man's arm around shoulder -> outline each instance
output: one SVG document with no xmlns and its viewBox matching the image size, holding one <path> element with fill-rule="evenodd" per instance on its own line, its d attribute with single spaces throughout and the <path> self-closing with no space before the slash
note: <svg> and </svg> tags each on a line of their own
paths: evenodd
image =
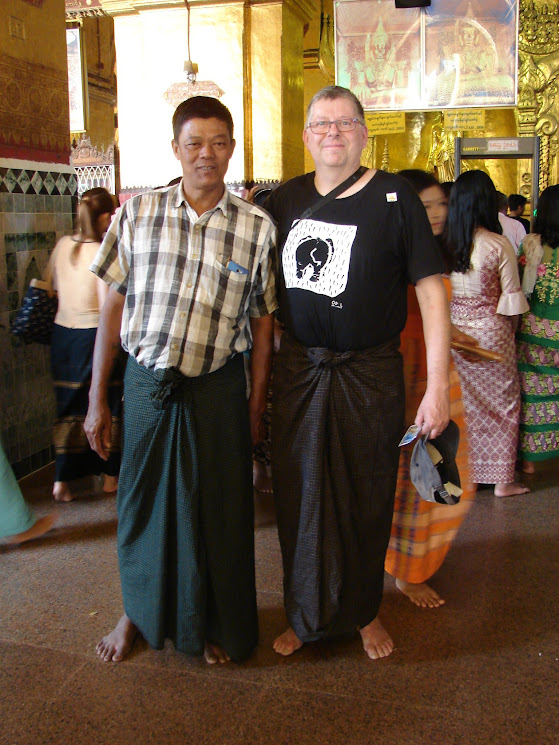
<svg viewBox="0 0 559 745">
<path fill-rule="evenodd" d="M 113 366 L 120 349 L 120 332 L 125 296 L 110 288 L 101 312 L 100 321 L 96 336 L 93 360 L 92 378 L 89 395 L 89 406 L 84 425 L 84 429 L 91 447 L 102 459 L 107 460 L 110 454 L 112 417 L 108 404 L 108 386 Z"/>
</svg>

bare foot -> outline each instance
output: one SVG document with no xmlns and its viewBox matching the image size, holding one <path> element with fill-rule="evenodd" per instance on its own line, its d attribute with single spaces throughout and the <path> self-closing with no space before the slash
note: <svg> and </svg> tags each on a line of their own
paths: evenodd
<svg viewBox="0 0 559 745">
<path fill-rule="evenodd" d="M 369 657 L 374 660 L 389 656 L 395 647 L 393 641 L 386 631 L 377 617 L 366 626 L 360 629 L 360 633 L 362 638 L 364 648 Z"/>
<path fill-rule="evenodd" d="M 225 663 L 230 661 L 230 658 L 223 648 L 216 644 L 208 642 L 206 642 L 204 651 L 204 655 L 205 659 L 208 664 Z"/>
<path fill-rule="evenodd" d="M 257 461 L 253 461 L 253 485 L 256 490 L 267 494 L 271 494 L 273 490 L 271 476 L 266 465 Z"/>
<path fill-rule="evenodd" d="M 40 537 L 50 530 L 58 517 L 58 513 L 53 513 L 37 520 L 31 528 L 21 533 L 13 535 L 6 539 L 6 543 L 15 545 Z"/>
<path fill-rule="evenodd" d="M 65 502 L 69 502 L 74 500 L 75 496 L 71 492 L 68 486 L 67 482 L 57 481 L 59 482 L 54 482 L 53 492 L 53 496 L 56 501 Z"/>
<path fill-rule="evenodd" d="M 103 493 L 115 493 L 118 488 L 118 476 L 111 476 L 104 474 L 103 477 Z"/>
<path fill-rule="evenodd" d="M 534 462 L 523 460 L 522 462 L 521 469 L 524 473 L 529 474 L 534 474 L 535 472 L 535 466 Z"/>
<path fill-rule="evenodd" d="M 515 482 L 510 483 L 499 483 L 495 484 L 494 494 L 498 497 L 504 497 L 524 494 L 530 491 L 528 487 L 522 484 Z"/>
<path fill-rule="evenodd" d="M 284 656 L 288 656 L 292 654 L 303 646 L 303 642 L 297 637 L 293 629 L 290 627 L 274 640 L 273 647 L 276 652 Z"/>
<path fill-rule="evenodd" d="M 428 608 L 436 608 L 446 603 L 445 600 L 441 598 L 435 590 L 426 583 L 410 583 L 396 578 L 396 587 L 415 604 L 419 607 Z"/>
<path fill-rule="evenodd" d="M 137 627 L 133 624 L 125 613 L 120 619 L 115 629 L 103 638 L 96 646 L 96 651 L 101 660 L 108 662 L 108 661 L 119 662 L 123 660 L 131 650 L 138 633 Z"/>
</svg>

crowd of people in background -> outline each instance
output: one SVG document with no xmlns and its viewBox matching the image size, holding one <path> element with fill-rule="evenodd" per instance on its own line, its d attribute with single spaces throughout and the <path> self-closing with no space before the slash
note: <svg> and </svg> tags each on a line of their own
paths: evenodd
<svg viewBox="0 0 559 745">
<path fill-rule="evenodd" d="M 446 602 L 428 582 L 440 568 L 480 485 L 493 485 L 495 497 L 513 497 L 530 491 L 515 473 L 532 474 L 540 462 L 559 456 L 559 186 L 548 187 L 540 196 L 533 226 L 525 218 L 526 198 L 499 192 L 484 170 L 464 171 L 453 184 L 440 184 L 433 174 L 410 168 L 395 174 L 359 166 L 368 135 L 361 104 L 349 90 L 331 85 L 316 94 L 308 108 L 303 138 L 316 170 L 244 201 L 225 190 L 224 177 L 235 145 L 231 115 L 219 101 L 201 96 L 182 103 L 175 112 L 173 150 L 184 174 L 178 182 L 132 199 L 115 215 L 115 198 L 102 188 L 89 190 L 79 200 L 76 232 L 58 241 L 48 265 L 59 300 L 51 346 L 56 403 L 54 500 L 68 503 L 76 497 L 71 482 L 84 476 L 104 474 L 103 491 L 118 494 L 118 543 L 124 614 L 96 650 L 103 661 L 124 659 L 139 634 L 157 649 L 170 637 L 178 649 L 212 663 L 247 659 L 258 641 L 254 569 L 253 490 L 274 491 L 283 564 L 287 629 L 273 643 L 278 654 L 288 655 L 315 639 L 333 639 L 358 630 L 369 658 L 388 657 L 395 645 L 379 619 L 385 570 L 395 578 L 397 588 L 419 607 L 437 608 Z M 459 426 L 460 440 L 456 458 L 463 494 L 455 505 L 422 500 L 411 478 L 412 447 L 397 448 L 405 428 L 415 423 L 419 436 L 432 439 L 444 433 L 450 418 Z M 53 526 L 55 515 L 36 520 L 0 450 L 0 535 L 15 543 L 41 536 Z M 273 383 L 267 387 L 275 347 Z"/>
</svg>

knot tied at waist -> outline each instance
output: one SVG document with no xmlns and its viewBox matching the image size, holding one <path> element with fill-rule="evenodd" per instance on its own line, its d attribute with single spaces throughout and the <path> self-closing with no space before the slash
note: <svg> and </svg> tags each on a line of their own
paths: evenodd
<svg viewBox="0 0 559 745">
<path fill-rule="evenodd" d="M 351 351 L 339 352 L 323 347 L 311 347 L 307 349 L 307 356 L 312 363 L 318 367 L 322 366 L 328 368 L 340 365 L 350 360 L 360 353 L 359 352 Z"/>
<path fill-rule="evenodd" d="M 329 369 L 353 362 L 365 362 L 382 365 L 382 361 L 391 358 L 399 351 L 400 339 L 398 335 L 374 347 L 358 350 L 337 351 L 326 347 L 306 347 L 292 337 L 284 333 L 285 341 L 285 351 L 289 350 L 307 358 L 317 368 Z"/>
<path fill-rule="evenodd" d="M 156 409 L 165 409 L 167 404 L 170 400 L 183 384 L 187 382 L 188 378 L 186 377 L 175 368 L 166 368 L 162 373 L 157 372 L 153 373 L 153 379 L 156 386 L 154 390 L 150 393 L 150 399 Z"/>
<path fill-rule="evenodd" d="M 198 392 L 210 386 L 217 391 L 220 386 L 229 392 L 229 386 L 235 384 L 246 386 L 243 355 L 237 354 L 227 360 L 224 365 L 213 371 L 196 376 L 184 376 L 177 367 L 151 369 L 137 363 L 133 357 L 129 355 L 127 367 L 127 375 L 131 385 L 136 386 L 141 395 L 149 399 L 155 409 L 162 411 L 177 401 L 185 402 Z"/>
</svg>

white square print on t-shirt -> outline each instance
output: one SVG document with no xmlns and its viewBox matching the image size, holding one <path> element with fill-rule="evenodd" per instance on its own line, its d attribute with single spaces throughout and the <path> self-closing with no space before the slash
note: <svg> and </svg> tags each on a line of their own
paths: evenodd
<svg viewBox="0 0 559 745">
<path fill-rule="evenodd" d="M 282 264 L 286 287 L 302 289 L 334 298 L 341 294 L 346 288 L 352 248 L 358 226 L 350 225 L 339 225 L 307 219 L 299 221 L 290 231 L 282 252 Z"/>
</svg>

